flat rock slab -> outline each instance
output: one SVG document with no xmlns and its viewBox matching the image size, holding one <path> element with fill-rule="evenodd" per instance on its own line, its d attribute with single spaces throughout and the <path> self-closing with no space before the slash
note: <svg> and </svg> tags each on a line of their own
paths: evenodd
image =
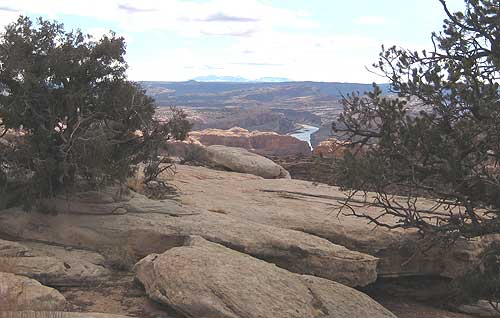
<svg viewBox="0 0 500 318">
<path fill-rule="evenodd" d="M 94 252 L 45 244 L 37 242 L 27 242 L 20 243 L 11 241 L 1 240 L 0 245 L 12 248 L 2 250 L 6 253 L 0 254 L 0 272 L 12 273 L 29 277 L 36 279 L 45 284 L 56 286 L 85 285 L 92 282 L 96 282 L 108 279 L 110 274 L 109 270 L 105 268 L 105 260 L 103 256 Z"/>
<path fill-rule="evenodd" d="M 162 254 L 152 254 L 140 261 L 135 267 L 136 277 L 144 286 L 149 296 L 154 300 L 170 306 L 187 317 L 208 318 L 253 318 L 271 317 L 275 318 L 360 317 L 382 318 L 383 317 L 396 317 L 387 310 L 367 296 L 353 289 L 331 281 L 315 277 L 295 274 L 268 263 L 205 240 L 200 237 L 190 237 L 186 246 L 173 248 Z"/>
<path fill-rule="evenodd" d="M 57 258 L 63 260 L 82 260 L 86 262 L 90 263 L 94 265 L 105 266 L 106 261 L 104 257 L 100 254 L 92 251 L 79 249 L 75 248 L 55 245 L 51 245 L 38 242 L 25 241 L 21 244 L 25 246 L 30 249 L 30 256 L 48 256 Z"/>
<path fill-rule="evenodd" d="M 190 215 L 194 213 L 188 208 L 183 207 L 174 201 L 168 202 L 168 209 L 165 209 L 166 205 L 165 202 L 152 200 L 141 194 L 122 189 L 118 187 L 111 187 L 96 191 L 90 191 L 72 194 L 69 198 L 62 195 L 50 199 L 46 199 L 42 201 L 43 210 L 53 213 L 66 214 L 95 215 L 117 215 L 129 213 L 167 213 L 173 216 Z"/>
<path fill-rule="evenodd" d="M 467 241 L 458 242 L 455 248 L 433 249 L 420 254 L 414 255 L 419 245 L 418 237 L 413 231 L 391 230 L 380 227 L 376 228 L 365 219 L 343 215 L 351 211 L 345 209 L 340 213 L 340 200 L 345 200 L 345 194 L 336 187 L 299 180 L 277 179 L 264 179 L 253 175 L 215 170 L 199 167 L 178 165 L 175 179 L 169 181 L 179 189 L 179 199 L 185 205 L 203 209 L 235 218 L 275 227 L 300 231 L 326 239 L 335 244 L 341 245 L 351 250 L 366 253 L 379 258 L 378 275 L 388 276 L 437 275 L 448 277 L 460 276 L 472 267 L 478 260 L 478 256 L 483 246 L 481 242 Z M 368 208 L 356 203 L 352 205 L 358 214 L 380 215 L 380 208 L 372 207 Z M 430 209 L 436 203 L 426 199 L 418 199 L 417 206 L 422 209 Z M 392 219 L 383 219 L 390 223 Z M 363 200 L 361 195 L 356 199 Z"/>
<path fill-rule="evenodd" d="M 61 259 L 49 256 L 35 256 L 33 257 L 0 257 L 0 271 L 30 277 L 35 279 L 45 284 L 53 286 L 62 286 L 83 285 L 108 279 L 110 274 L 109 270 L 101 266 L 90 263 L 81 259 Z"/>
<path fill-rule="evenodd" d="M 163 206 L 154 211 L 131 212 L 124 214 L 106 214 L 100 215 L 76 213 L 52 215 L 33 213 L 27 214 L 17 208 L 1 211 L 0 216 L 0 231 L 21 239 L 50 242 L 68 246 L 89 248 L 95 250 L 102 251 L 118 246 L 131 251 L 139 259 L 151 253 L 161 253 L 173 247 L 183 245 L 186 237 L 192 235 L 199 235 L 209 240 L 275 264 L 281 267 L 297 273 L 314 275 L 337 281 L 352 286 L 364 286 L 376 280 L 377 258 L 369 255 L 348 250 L 325 239 L 299 231 L 274 227 L 219 213 L 215 213 L 182 205 L 168 200 L 164 202 L 148 200 L 142 197 L 137 201 L 135 194 L 128 203 L 141 207 L 143 203 L 149 206 L 150 201 Z M 62 276 L 73 272 L 73 268 L 81 269 L 91 277 L 100 277 L 102 273 L 94 263 L 85 269 L 67 262 L 70 268 L 59 262 L 53 263 L 54 271 L 47 265 L 39 271 L 59 272 Z M 30 273 L 26 266 L 34 268 L 37 263 L 18 264 L 23 271 L 17 273 Z M 57 282 L 64 283 L 64 280 L 52 279 L 52 283 Z M 47 264 L 51 260 L 42 260 Z M 177 213 L 183 208 L 183 213 Z"/>
<path fill-rule="evenodd" d="M 40 311 L 64 310 L 66 303 L 64 296 L 54 289 L 46 286 L 44 286 L 34 279 L 9 273 L 0 272 L 0 317 L 2 317 L 1 311 L 31 310 Z"/>
</svg>

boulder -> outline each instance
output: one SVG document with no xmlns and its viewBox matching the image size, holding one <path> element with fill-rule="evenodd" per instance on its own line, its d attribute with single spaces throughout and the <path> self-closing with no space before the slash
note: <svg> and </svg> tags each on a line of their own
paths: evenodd
<svg viewBox="0 0 500 318">
<path fill-rule="evenodd" d="M 66 303 L 64 296 L 54 289 L 43 285 L 33 279 L 9 273 L 0 272 L 0 317 L 2 317 L 2 311 L 32 310 L 37 311 L 41 311 L 64 310 Z"/>
<path fill-rule="evenodd" d="M 245 149 L 216 145 L 206 147 L 207 156 L 208 160 L 216 164 L 224 167 L 232 171 L 256 175 L 267 179 L 280 178 L 290 178 L 290 174 L 283 168 L 275 163 L 271 160 L 256 154 L 250 152 Z"/>
<path fill-rule="evenodd" d="M 186 242 L 187 246 L 174 248 L 162 254 L 152 254 L 140 261 L 135 267 L 136 277 L 144 286 L 150 298 L 173 308 L 187 317 L 249 318 L 256 317 L 292 318 L 323 317 L 395 317 L 394 315 L 367 296 L 353 289 L 325 279 L 294 274 L 268 263 L 205 240 L 199 237 L 192 237 Z"/>
<path fill-rule="evenodd" d="M 222 145 L 230 147 L 234 147 L 243 148 L 255 153 L 268 156 L 269 155 L 283 156 L 294 155 L 310 155 L 311 151 L 308 143 L 288 135 L 283 135 L 273 132 L 263 132 L 255 131 L 251 132 L 245 129 L 238 127 L 234 127 L 228 130 L 214 129 L 207 129 L 200 131 L 196 131 L 190 132 L 190 137 L 197 140 L 202 144 L 206 146 L 217 145 Z"/>
</svg>

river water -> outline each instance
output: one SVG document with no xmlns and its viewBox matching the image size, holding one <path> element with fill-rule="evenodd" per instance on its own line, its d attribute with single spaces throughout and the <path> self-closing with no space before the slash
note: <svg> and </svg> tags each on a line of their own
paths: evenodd
<svg viewBox="0 0 500 318">
<path fill-rule="evenodd" d="M 311 135 L 319 130 L 319 128 L 318 127 L 302 124 L 301 123 L 301 128 L 300 128 L 293 132 L 288 135 L 290 135 L 300 140 L 308 142 L 309 146 L 313 149 L 311 143 Z"/>
</svg>

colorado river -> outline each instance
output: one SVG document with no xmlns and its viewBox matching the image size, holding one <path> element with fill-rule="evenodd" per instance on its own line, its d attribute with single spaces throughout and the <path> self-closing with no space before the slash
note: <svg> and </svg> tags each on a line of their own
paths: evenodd
<svg viewBox="0 0 500 318">
<path fill-rule="evenodd" d="M 301 123 L 301 128 L 289 134 L 290 135 L 300 140 L 307 141 L 312 150 L 311 139 L 311 135 L 319 130 L 319 128 L 318 127 L 302 124 Z"/>
</svg>

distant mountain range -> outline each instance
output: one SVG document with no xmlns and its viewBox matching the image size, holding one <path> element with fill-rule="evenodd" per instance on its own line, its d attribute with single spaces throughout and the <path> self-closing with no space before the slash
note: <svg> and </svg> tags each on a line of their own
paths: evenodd
<svg viewBox="0 0 500 318">
<path fill-rule="evenodd" d="M 237 76 L 223 76 L 210 75 L 206 76 L 201 76 L 191 79 L 198 82 L 221 82 L 244 83 L 269 83 L 288 82 L 292 82 L 289 78 L 275 77 L 264 77 L 256 79 L 249 79 Z"/>
</svg>

